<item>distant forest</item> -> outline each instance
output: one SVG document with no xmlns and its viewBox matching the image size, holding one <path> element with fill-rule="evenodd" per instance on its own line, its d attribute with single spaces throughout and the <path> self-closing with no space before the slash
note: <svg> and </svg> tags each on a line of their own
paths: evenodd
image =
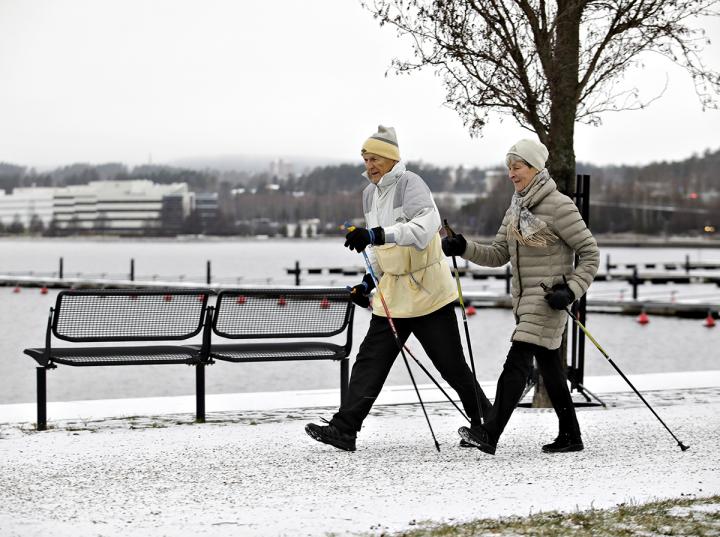
<svg viewBox="0 0 720 537">
<path fill-rule="evenodd" d="M 319 219 L 319 231 L 336 230 L 338 225 L 348 219 L 362 217 L 360 193 L 367 183 L 361 176 L 364 166 L 346 164 L 318 167 L 304 173 L 277 177 L 268 172 L 256 173 L 237 171 L 196 170 L 158 165 L 144 165 L 131 168 L 119 163 L 96 165 L 76 164 L 41 173 L 17 165 L 0 163 L 0 187 L 9 193 L 16 187 L 78 185 L 93 181 L 146 179 L 159 183 L 185 182 L 193 192 L 218 192 L 220 202 L 218 220 L 202 232 L 233 235 L 258 233 L 285 234 L 291 225 L 306 219 Z M 681 161 L 653 163 L 645 166 L 596 166 L 578 163 L 578 173 L 591 175 L 591 203 L 590 226 L 595 233 L 626 233 L 703 235 L 715 233 L 715 227 L 720 227 L 720 151 L 708 151 Z M 423 178 L 435 195 L 442 214 L 455 228 L 471 235 L 494 235 L 512 195 L 512 188 L 502 168 L 487 169 L 437 166 L 421 162 L 409 162 L 408 167 Z M 486 181 L 488 175 L 500 179 Z M 465 205 L 457 201 L 470 199 Z"/>
</svg>

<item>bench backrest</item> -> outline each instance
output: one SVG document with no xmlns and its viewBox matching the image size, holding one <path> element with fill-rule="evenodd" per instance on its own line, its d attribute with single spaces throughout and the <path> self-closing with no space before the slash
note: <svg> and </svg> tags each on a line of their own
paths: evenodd
<svg viewBox="0 0 720 537">
<path fill-rule="evenodd" d="M 54 310 L 51 327 L 53 333 L 58 339 L 74 342 L 146 341 L 181 340 L 196 336 L 202 329 L 206 312 L 209 294 L 207 290 L 157 290 L 116 290 L 72 290 L 59 293 Z"/>
<path fill-rule="evenodd" d="M 319 288 L 259 289 L 244 289 L 226 290 L 218 293 L 215 316 L 213 322 L 213 331 L 223 337 L 237 339 L 276 338 L 329 337 L 343 332 L 352 320 L 353 306 L 349 291 L 343 288 Z"/>
</svg>

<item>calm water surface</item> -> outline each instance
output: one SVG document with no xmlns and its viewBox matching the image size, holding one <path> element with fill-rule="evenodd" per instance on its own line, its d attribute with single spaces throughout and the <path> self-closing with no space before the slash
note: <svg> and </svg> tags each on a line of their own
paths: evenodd
<svg viewBox="0 0 720 537">
<path fill-rule="evenodd" d="M 303 267 L 362 267 L 362 257 L 342 247 L 342 238 L 303 240 L 208 240 L 186 241 L 164 240 L 0 240 L 0 274 L 19 272 L 51 273 L 57 270 L 58 258 L 63 256 L 66 276 L 82 273 L 127 276 L 130 258 L 135 258 L 137 278 L 157 276 L 166 279 L 204 282 L 206 261 L 211 260 L 214 277 L 227 282 L 289 284 L 294 280 L 284 271 L 298 260 Z M 587 326 L 625 373 L 720 369 L 720 328 L 706 329 L 701 321 L 654 317 L 647 326 L 639 326 L 632 317 L 591 314 Z M 42 346 L 47 314 L 58 293 L 41 294 L 30 287 L 15 295 L 10 287 L 0 287 L 0 403 L 31 402 L 35 397 L 35 362 L 21 352 L 24 348 Z M 194 390 L 194 368 L 180 365 L 166 366 L 78 368 L 60 367 L 48 374 L 48 397 L 50 401 L 192 394 Z M 207 393 L 335 388 L 339 381 L 339 368 L 336 363 L 311 362 L 255 364 L 216 364 L 207 369 Z M 510 310 L 480 309 L 468 322 L 479 380 L 495 382 L 501 369 L 514 323 Z M 602 249 L 602 261 L 609 252 L 614 263 L 683 262 L 687 253 L 693 260 L 720 261 L 719 249 L 652 249 L 612 248 Z M 662 300 L 673 296 L 679 300 L 713 300 L 720 305 L 718 288 L 714 285 L 654 286 L 641 286 L 640 296 Z M 605 359 L 588 342 L 586 375 L 615 374 Z M 597 283 L 591 289 L 591 297 L 629 297 L 629 287 L 621 282 Z M 303 283 L 314 285 L 346 285 L 356 283 L 359 277 L 324 275 L 303 276 Z M 473 280 L 468 277 L 462 281 L 466 290 L 504 292 L 504 283 L 499 280 Z M 354 332 L 354 352 L 367 331 L 370 315 L 365 311 L 357 311 Z M 388 384 L 410 383 L 400 359 L 390 374 Z M 417 341 L 411 337 L 408 345 L 431 371 L 435 372 Z M 421 371 L 414 372 L 418 381 L 427 382 Z"/>
</svg>

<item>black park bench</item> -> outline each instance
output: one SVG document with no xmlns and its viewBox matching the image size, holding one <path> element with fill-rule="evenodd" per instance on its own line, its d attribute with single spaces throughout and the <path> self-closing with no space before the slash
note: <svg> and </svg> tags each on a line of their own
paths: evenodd
<svg viewBox="0 0 720 537">
<path fill-rule="evenodd" d="M 205 422 L 205 367 L 217 360 L 229 362 L 258 362 L 304 360 L 335 360 L 340 362 L 341 402 L 345 398 L 348 382 L 348 362 L 351 349 L 354 306 L 346 288 L 306 288 L 268 289 L 248 288 L 220 291 L 212 305 L 213 291 L 191 289 L 129 290 L 72 290 L 59 293 L 54 308 L 50 309 L 44 348 L 25 349 L 25 353 L 37 361 L 37 430 L 45 430 L 47 426 L 46 372 L 61 364 L 76 367 L 139 365 L 152 364 L 186 364 L 196 367 L 196 421 Z M 73 344 L 57 348 L 55 339 Z M 344 334 L 344 342 L 330 341 L 335 336 Z M 201 343 L 187 341 L 200 334 Z"/>
<path fill-rule="evenodd" d="M 37 360 L 37 430 L 45 430 L 47 422 L 46 375 L 47 370 L 56 368 L 59 364 L 76 367 L 117 366 L 156 364 L 186 364 L 196 367 L 196 412 L 198 420 L 204 420 L 204 366 L 207 362 L 205 351 L 208 345 L 195 346 L 179 344 L 201 333 L 204 340 L 210 335 L 211 308 L 207 307 L 210 294 L 207 290 L 74 290 L 59 292 L 55 307 L 50 309 L 44 347 L 25 349 L 24 353 Z M 69 346 L 55 347 L 53 339 L 73 343 Z M 102 346 L 89 345 L 98 343 L 122 343 L 122 345 Z"/>
<path fill-rule="evenodd" d="M 284 289 L 262 288 L 222 290 L 218 293 L 212 324 L 213 337 L 209 352 L 210 359 L 231 362 L 254 362 L 308 360 L 334 360 L 340 362 L 341 402 L 343 402 L 348 384 L 348 365 L 352 344 L 352 329 L 354 313 L 354 305 L 346 288 L 290 288 Z M 330 338 L 345 333 L 344 341 L 332 342 Z M 234 341 L 222 343 L 216 341 L 216 337 Z"/>
</svg>

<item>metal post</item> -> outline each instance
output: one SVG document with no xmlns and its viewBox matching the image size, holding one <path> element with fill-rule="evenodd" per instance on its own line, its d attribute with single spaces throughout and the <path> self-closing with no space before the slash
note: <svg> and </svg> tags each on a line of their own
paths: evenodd
<svg viewBox="0 0 720 537">
<path fill-rule="evenodd" d="M 632 282 L 633 292 L 633 300 L 637 300 L 638 296 L 638 274 L 637 267 L 633 267 L 633 274 L 631 284 Z"/>
<path fill-rule="evenodd" d="M 196 422 L 201 423 L 205 423 L 205 364 L 201 363 L 195 365 L 196 371 Z"/>
<path fill-rule="evenodd" d="M 59 279 L 63 279 L 63 259 L 61 256 L 59 259 L 59 266 L 58 275 Z"/>
<path fill-rule="evenodd" d="M 211 262 L 209 259 L 206 264 L 206 282 L 209 286 L 211 283 Z"/>
<path fill-rule="evenodd" d="M 590 176 L 584 173 L 581 178 L 582 203 L 581 207 L 582 215 L 587 227 L 590 228 Z M 577 369 L 575 373 L 576 382 L 582 385 L 584 381 L 585 345 L 585 332 L 578 334 L 577 345 Z M 579 319 L 586 326 L 587 300 L 587 295 L 584 293 L 578 302 L 577 311 Z"/>
<path fill-rule="evenodd" d="M 510 295 L 511 291 L 510 289 L 511 285 L 511 272 L 510 265 L 506 265 L 505 286 L 505 293 L 509 295 Z"/>
<path fill-rule="evenodd" d="M 686 254 L 685 259 L 685 266 L 686 274 L 689 274 L 690 270 L 690 258 L 689 254 Z"/>
<path fill-rule="evenodd" d="M 295 261 L 295 270 L 294 272 L 295 276 L 295 286 L 300 286 L 300 266 L 299 261 Z"/>
<path fill-rule="evenodd" d="M 610 276 L 611 268 L 610 257 L 610 253 L 606 254 L 606 270 L 608 278 Z"/>
<path fill-rule="evenodd" d="M 130 261 L 130 270 L 129 279 L 130 281 L 134 281 L 135 275 L 135 262 L 133 258 L 131 258 Z"/>
<path fill-rule="evenodd" d="M 46 390 L 46 369 L 43 367 L 36 367 L 37 391 L 37 430 L 46 430 L 47 426 L 47 412 L 46 405 L 47 407 Z"/>
</svg>

